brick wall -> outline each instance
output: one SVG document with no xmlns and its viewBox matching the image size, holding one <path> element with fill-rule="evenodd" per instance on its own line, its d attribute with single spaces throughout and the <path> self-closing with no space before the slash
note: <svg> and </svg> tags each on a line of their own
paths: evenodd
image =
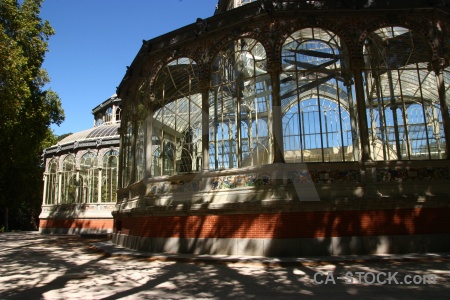
<svg viewBox="0 0 450 300">
<path fill-rule="evenodd" d="M 41 219 L 39 223 L 39 228 L 59 228 L 64 229 L 62 228 L 71 229 L 113 229 L 113 219 Z"/>
<path fill-rule="evenodd" d="M 427 234 L 450 233 L 450 208 L 409 208 L 408 209 L 374 210 L 294 212 L 253 214 L 211 215 L 172 216 L 140 216 L 128 217 L 118 214 L 116 219 L 122 228 L 121 233 L 128 235 L 145 237 L 212 238 L 304 238 L 358 236 Z"/>
</svg>

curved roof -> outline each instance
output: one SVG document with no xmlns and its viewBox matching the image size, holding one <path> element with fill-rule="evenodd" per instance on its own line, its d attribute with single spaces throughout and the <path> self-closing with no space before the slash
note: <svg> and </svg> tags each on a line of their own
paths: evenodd
<svg viewBox="0 0 450 300">
<path fill-rule="evenodd" d="M 117 124 L 102 125 L 86 130 L 79 132 L 73 134 L 62 139 L 58 144 L 62 145 L 65 144 L 77 141 L 80 142 L 86 140 L 114 137 L 119 135 L 118 130 L 120 126 L 120 123 L 115 123 Z"/>
</svg>

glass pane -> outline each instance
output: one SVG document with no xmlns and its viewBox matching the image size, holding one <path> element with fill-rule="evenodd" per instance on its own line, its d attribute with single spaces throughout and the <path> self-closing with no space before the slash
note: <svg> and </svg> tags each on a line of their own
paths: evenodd
<svg viewBox="0 0 450 300">
<path fill-rule="evenodd" d="M 377 30 L 370 35 L 365 44 L 364 51 L 366 66 L 365 76 L 367 107 L 372 158 L 376 160 L 407 160 L 442 159 L 446 157 L 444 143 L 442 116 L 438 93 L 437 80 L 433 72 L 429 71 L 427 67 L 430 55 L 430 50 L 424 37 L 408 29 L 399 27 L 385 27 Z"/>
<path fill-rule="evenodd" d="M 215 58 L 213 66 L 212 79 L 212 87 L 209 94 L 210 109 L 209 113 L 210 119 L 210 169 L 214 170 L 261 165 L 269 162 L 271 153 L 270 137 L 272 131 L 268 124 L 271 124 L 271 89 L 270 77 L 267 73 L 267 63 L 265 49 L 258 41 L 251 39 L 239 39 L 224 47 Z"/>
<path fill-rule="evenodd" d="M 101 202 L 115 202 L 117 198 L 116 192 L 117 188 L 118 176 L 118 156 L 119 154 L 117 150 L 110 150 L 104 155 L 103 160 L 102 178 L 101 187 L 102 188 L 101 195 Z"/>
<path fill-rule="evenodd" d="M 156 94 L 163 106 L 155 111 L 153 117 L 153 125 L 152 150 L 153 154 L 152 163 L 152 176 L 169 175 L 192 172 L 200 170 L 201 162 L 202 109 L 201 108 L 202 99 L 198 84 L 198 68 L 196 63 L 192 60 L 188 58 L 180 58 L 169 63 L 160 71 L 155 82 Z"/>
<path fill-rule="evenodd" d="M 348 58 L 338 36 L 331 32 L 320 28 L 308 28 L 293 33 L 285 41 L 282 52 L 282 67 L 283 71 L 280 77 L 284 150 L 285 161 L 289 163 L 302 162 L 352 161 L 358 159 L 359 147 L 356 110 L 353 101 L 353 74 L 348 68 Z"/>
</svg>

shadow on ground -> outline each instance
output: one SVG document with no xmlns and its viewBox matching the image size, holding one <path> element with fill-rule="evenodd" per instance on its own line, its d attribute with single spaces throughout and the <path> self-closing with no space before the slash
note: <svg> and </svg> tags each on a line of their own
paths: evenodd
<svg viewBox="0 0 450 300">
<path fill-rule="evenodd" d="M 74 236 L 44 236 L 34 233 L 0 234 L 0 263 L 2 267 L 2 275 L 0 279 L 0 299 L 114 299 L 130 298 L 211 299 L 230 298 L 285 299 L 313 296 L 320 298 L 335 299 L 351 296 L 358 296 L 367 299 L 409 299 L 429 297 L 434 299 L 447 298 L 450 287 L 450 261 L 439 259 L 419 261 L 362 262 L 307 263 L 283 267 L 265 267 L 257 265 L 237 263 L 233 264 L 193 263 L 170 261 L 153 261 L 148 259 L 125 256 L 110 256 L 91 247 L 90 244 L 100 240 L 81 238 Z M 436 278 L 436 284 L 395 284 L 367 284 L 358 282 L 356 272 L 370 272 L 374 274 L 398 272 L 395 278 L 401 283 L 407 274 L 414 278 L 421 278 L 427 274 L 433 274 Z M 353 284 L 337 278 L 344 276 L 351 271 L 355 276 Z M 327 272 L 332 272 L 333 278 L 325 284 Z M 318 285 L 314 279 L 324 282 Z"/>
</svg>

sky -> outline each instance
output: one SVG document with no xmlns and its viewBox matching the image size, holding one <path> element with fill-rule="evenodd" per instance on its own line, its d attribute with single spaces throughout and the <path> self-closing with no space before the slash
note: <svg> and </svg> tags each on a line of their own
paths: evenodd
<svg viewBox="0 0 450 300">
<path fill-rule="evenodd" d="M 54 90 L 61 99 L 66 118 L 60 126 L 52 125 L 51 128 L 55 135 L 78 132 L 93 127 L 94 121 L 92 109 L 113 95 L 125 74 L 127 66 L 131 64 L 142 45 L 142 40 L 148 40 L 195 22 L 197 18 L 205 18 L 213 16 L 218 0 L 60 0 L 43 0 L 40 16 L 42 20 L 48 20 L 55 31 L 55 35 L 51 36 L 49 41 L 49 48 L 42 67 L 47 70 L 51 81 L 45 88 Z"/>
</svg>

